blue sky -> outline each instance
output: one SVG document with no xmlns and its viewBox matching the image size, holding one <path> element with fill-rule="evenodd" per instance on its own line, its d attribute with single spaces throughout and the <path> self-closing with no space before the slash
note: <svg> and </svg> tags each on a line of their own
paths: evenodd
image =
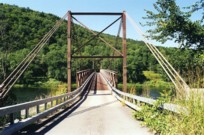
<svg viewBox="0 0 204 135">
<path fill-rule="evenodd" d="M 5 3 L 22 7 L 28 7 L 31 9 L 38 11 L 42 11 L 46 13 L 51 13 L 61 17 L 69 10 L 73 12 L 121 12 L 125 10 L 135 21 L 139 26 L 139 22 L 143 22 L 145 21 L 141 18 L 145 16 L 145 12 L 144 9 L 153 10 L 153 3 L 157 2 L 155 1 L 157 0 L 57 0 L 4 0 L 0 0 L 1 3 Z M 92 29 L 99 31 L 101 30 L 115 19 L 114 17 L 81 17 L 77 18 Z M 133 29 L 133 28 L 128 21 L 127 24 L 127 37 L 130 38 L 134 39 L 141 40 L 141 38 Z M 177 0 L 178 5 L 182 6 L 182 7 L 191 5 L 197 1 L 198 0 Z M 174 46 L 178 46 L 178 44 L 176 44 L 171 41 L 167 42 L 163 45 L 160 43 L 153 41 L 151 41 L 155 44 L 169 47 Z M 115 35 L 117 34 L 118 24 L 117 24 L 107 31 L 105 31 L 105 33 L 109 33 Z M 147 28 L 143 27 L 140 26 L 144 33 Z M 196 15 L 192 17 L 194 18 L 192 19 L 196 19 L 200 17 Z"/>
</svg>

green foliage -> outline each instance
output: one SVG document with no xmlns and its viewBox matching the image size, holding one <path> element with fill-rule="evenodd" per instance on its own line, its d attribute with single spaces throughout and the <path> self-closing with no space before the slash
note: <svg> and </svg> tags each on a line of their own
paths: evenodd
<svg viewBox="0 0 204 135">
<path fill-rule="evenodd" d="M 67 85 L 66 84 L 54 79 L 50 79 L 46 82 L 42 84 L 44 85 L 41 85 L 45 88 L 49 89 L 50 91 L 48 96 L 54 96 L 66 93 L 67 87 Z"/>
<path fill-rule="evenodd" d="M 155 73 L 152 71 L 143 71 L 144 76 L 148 79 L 151 80 L 161 80 L 161 75 L 157 73 Z"/>
<path fill-rule="evenodd" d="M 163 103 L 167 102 L 171 102 L 169 97 L 170 93 L 162 93 L 163 97 L 157 100 L 157 102 L 153 105 L 143 105 L 141 111 L 137 112 L 134 113 L 135 118 L 143 121 L 143 125 L 147 126 L 157 133 L 168 135 L 180 134 L 185 135 L 183 134 L 198 135 L 203 135 L 204 133 L 204 117 L 203 119 L 204 114 L 204 110 L 203 97 L 199 95 L 194 93 L 189 99 L 190 100 L 180 101 L 174 101 L 174 103 L 182 106 L 185 107 L 188 113 L 184 113 L 178 114 L 173 113 L 166 110 L 161 110 L 160 107 Z"/>
<path fill-rule="evenodd" d="M 66 93 L 67 89 L 67 84 L 52 78 L 46 79 L 40 78 L 37 82 L 37 80 L 33 83 L 35 84 L 24 85 L 26 84 L 20 85 L 18 84 L 14 85 L 14 86 L 11 91 L 17 98 L 16 102 L 19 103 L 21 103 L 36 100 L 45 98 L 60 95 Z M 72 89 L 76 89 L 76 84 L 72 84 Z M 8 95 L 10 95 L 9 93 Z M 13 104 L 15 104 L 14 102 Z"/>
<path fill-rule="evenodd" d="M 1 99 L 0 103 L 0 107 L 12 105 L 17 103 L 17 99 L 15 94 L 13 93 L 11 93 L 8 95 L 3 99 Z M 0 130 L 4 125 L 5 127 L 5 124 L 9 122 L 9 116 L 2 116 L 4 117 L 0 117 Z"/>
<path fill-rule="evenodd" d="M 193 13 L 198 11 L 203 10 L 203 11 L 201 11 L 203 16 L 202 17 L 201 21 L 203 22 L 204 19 L 204 0 L 200 0 L 198 1 L 194 4 L 192 6 L 188 7 L 186 7 L 191 9 L 189 13 Z"/>
<path fill-rule="evenodd" d="M 171 121 L 174 126 L 172 129 L 172 132 L 175 133 L 186 134 L 199 135 L 203 135 L 204 133 L 204 106 L 203 102 L 204 94 L 203 92 L 200 93 L 194 92 L 193 91 L 189 99 L 185 101 L 176 101 L 176 103 L 187 108 L 187 115 L 185 114 L 181 114 L 181 116 L 177 115 L 173 116 L 171 116 Z"/>
<path fill-rule="evenodd" d="M 157 0 L 157 2 L 153 5 L 156 11 L 157 12 L 146 10 L 146 17 L 143 18 L 148 20 L 147 21 L 145 25 L 149 26 L 153 26 L 153 29 L 150 29 L 146 32 L 149 32 L 149 37 L 155 40 L 159 41 L 163 43 L 167 41 L 168 40 L 174 40 L 174 41 L 179 43 L 185 47 L 193 47 L 195 44 L 197 49 L 203 49 L 204 47 L 204 38 L 203 40 L 204 34 L 204 27 L 201 21 L 192 21 L 190 20 L 191 14 L 190 12 L 185 12 L 181 11 L 181 8 L 176 4 L 176 0 Z M 200 5 L 201 3 L 200 8 L 202 8 L 203 4 L 203 0 L 201 0 Z M 194 11 L 199 8 L 193 7 Z"/>
<path fill-rule="evenodd" d="M 33 11 L 29 9 L 5 4 L 0 4 L 0 18 L 1 23 L 0 28 L 1 39 L 0 46 L 0 80 L 2 80 L 11 73 L 11 72 L 34 47 L 44 35 L 54 24 L 59 17 L 49 14 Z M 52 37 L 19 80 L 18 83 L 27 84 L 33 84 L 41 78 L 53 78 L 60 81 L 66 82 L 67 78 L 67 49 L 66 20 L 60 27 Z M 131 39 L 127 39 L 127 58 L 128 82 L 133 83 L 142 83 L 148 80 L 143 73 L 143 71 L 152 71 L 161 75 L 161 78 L 165 81 L 169 81 L 163 70 L 154 57 L 142 41 L 136 41 Z M 203 52 L 198 53 L 197 51 L 189 49 L 180 50 L 176 48 L 172 48 L 158 47 L 158 48 L 172 64 L 181 75 L 185 75 L 188 70 L 190 65 L 192 70 L 196 67 L 202 68 L 202 56 Z M 122 59 L 74 59 L 72 62 L 72 80 L 74 81 L 76 77 L 75 75 L 76 71 L 92 68 L 93 62 L 97 71 L 101 68 L 108 68 L 112 70 L 116 70 L 118 73 L 119 82 L 122 82 Z M 111 55 L 115 53 L 109 48 L 104 45 L 104 43 L 97 39 L 95 39 L 89 43 L 86 47 L 82 48 L 79 53 L 73 54 L 78 56 L 83 55 Z M 73 53 L 78 46 L 86 42 L 92 35 L 88 31 L 76 24 L 72 26 L 74 28 L 72 38 Z M 122 51 L 121 45 L 122 41 L 120 37 L 117 44 L 115 42 L 115 36 L 104 34 L 100 35 L 107 41 L 115 46 L 118 50 Z"/>
<path fill-rule="evenodd" d="M 156 103 L 153 105 L 146 105 L 142 106 L 142 110 L 138 112 L 135 112 L 134 115 L 136 119 L 141 120 L 143 121 L 143 125 L 145 125 L 147 126 L 154 131 L 161 134 L 164 134 L 169 132 L 169 128 L 168 121 L 169 119 L 167 113 L 168 115 L 168 112 L 164 110 L 161 110 L 161 105 L 166 101 L 163 99 L 158 99 Z"/>
<path fill-rule="evenodd" d="M 148 90 L 153 89 L 154 89 L 162 91 L 165 90 L 171 90 L 173 86 L 171 83 L 163 81 L 164 80 L 150 80 L 152 81 L 147 81 L 143 83 L 143 89 L 147 90 L 146 89 Z"/>
<path fill-rule="evenodd" d="M 12 6 L 5 4 L 0 4 L 0 58 L 0 80 L 3 80 L 19 63 L 23 59 L 27 53 L 31 51 L 49 29 L 51 29 L 54 24 L 59 17 L 49 14 L 33 11 L 27 8 L 20 8 L 16 6 Z M 67 74 L 66 69 L 67 65 L 66 32 L 66 21 L 64 21 L 62 25 L 49 41 L 21 78 L 19 83 L 27 84 L 42 85 L 45 87 L 50 86 L 52 91 L 50 96 L 58 94 L 57 91 L 61 94 L 66 91 L 66 85 L 60 81 L 67 81 Z M 191 44 L 197 45 L 198 49 L 203 47 L 203 27 L 200 22 L 192 22 L 187 18 L 191 15 L 182 12 L 176 4 L 174 0 L 159 0 L 154 6 L 159 13 L 154 13 L 150 11 L 147 11 L 147 19 L 153 20 L 153 22 L 148 22 L 147 25 L 156 26 L 155 30 L 149 31 L 153 39 L 163 42 L 167 40 L 176 38 L 176 42 L 185 42 L 187 47 Z M 162 134 L 203 134 L 204 126 L 203 118 L 204 114 L 203 104 L 197 104 L 194 100 L 181 104 L 188 108 L 190 115 L 186 116 L 175 115 L 160 109 L 160 105 L 164 102 L 169 101 L 169 98 L 161 98 L 154 106 L 144 106 L 143 110 L 135 114 L 136 119 L 144 120 L 145 125 L 148 125 L 156 131 Z M 139 82 L 133 86 L 129 83 L 128 88 L 132 93 L 137 92 L 145 85 L 149 87 L 162 87 L 163 90 L 167 90 L 169 86 L 168 80 L 164 72 L 158 63 L 143 42 L 127 39 L 127 58 L 128 80 L 130 83 Z M 190 49 L 181 49 L 173 48 L 157 47 L 165 56 L 181 75 L 189 74 L 188 70 L 192 71 L 192 78 L 196 77 L 195 69 L 200 70 L 199 74 L 203 74 L 203 52 Z M 106 47 L 105 48 L 103 43 L 98 40 L 93 40 L 89 45 L 81 49 L 80 52 L 74 55 L 110 55 L 115 53 Z M 122 70 L 122 61 L 118 59 L 95 59 L 94 61 L 96 70 L 102 67 L 118 71 L 119 82 L 121 82 Z M 74 25 L 74 33 L 72 36 L 73 52 L 79 44 L 82 44 L 88 40 L 91 36 L 89 32 L 78 25 Z M 72 63 L 72 80 L 74 80 L 76 71 L 92 67 L 93 59 L 75 59 Z M 115 44 L 115 36 L 105 34 L 100 35 L 111 44 Z M 15 97 L 11 97 L 5 100 L 11 104 L 16 103 Z M 121 44 L 121 39 L 119 39 L 118 45 L 114 46 L 119 50 L 122 51 Z M 164 96 L 173 95 L 167 91 L 162 91 Z M 0 122 L 6 122 L 8 118 L 2 118 Z M 36 94 L 32 98 L 28 96 L 29 100 L 36 99 Z M 40 81 L 35 81 L 42 78 L 46 80 L 46 82 Z M 42 91 L 43 90 L 38 90 L 40 96 Z M 187 83 L 193 82 L 192 80 L 188 80 Z M 22 90 L 18 93 L 22 96 Z M 198 6 L 196 8 L 203 7 L 203 5 Z M 24 94 L 22 98 L 26 98 Z"/>
</svg>

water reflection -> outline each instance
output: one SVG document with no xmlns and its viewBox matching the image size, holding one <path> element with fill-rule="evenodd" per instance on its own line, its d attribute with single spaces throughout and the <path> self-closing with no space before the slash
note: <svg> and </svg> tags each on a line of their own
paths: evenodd
<svg viewBox="0 0 204 135">
<path fill-rule="evenodd" d="M 13 87 L 12 92 L 17 98 L 17 103 L 19 103 L 35 100 L 45 98 L 53 95 L 50 93 L 52 93 L 51 90 L 50 90 L 46 88 L 27 88 L 21 87 L 23 88 L 14 88 Z"/>
<path fill-rule="evenodd" d="M 63 92 L 55 91 L 57 90 L 52 90 L 48 88 L 33 88 L 27 87 L 29 88 L 24 87 L 20 87 L 18 88 L 14 88 L 13 87 L 12 92 L 17 98 L 17 103 L 21 103 L 30 101 L 34 100 L 41 99 L 54 96 L 61 94 L 63 94 Z M 157 88 L 151 88 L 138 87 L 131 92 L 131 93 L 135 93 L 135 95 L 137 95 L 145 97 L 149 97 L 154 99 L 158 99 L 156 98 L 160 97 L 160 90 Z"/>
<path fill-rule="evenodd" d="M 160 90 L 156 89 L 139 89 L 137 90 L 136 91 L 136 95 L 145 97 L 149 97 L 155 99 L 159 98 L 161 95 L 160 94 Z"/>
</svg>

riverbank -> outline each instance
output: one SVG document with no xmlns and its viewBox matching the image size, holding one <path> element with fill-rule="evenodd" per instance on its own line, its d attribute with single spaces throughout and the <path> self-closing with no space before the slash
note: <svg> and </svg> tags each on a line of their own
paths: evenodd
<svg viewBox="0 0 204 135">
<path fill-rule="evenodd" d="M 49 79 L 45 81 L 38 81 L 33 84 L 15 84 L 10 93 L 10 94 L 15 96 L 16 98 L 16 102 L 19 103 L 27 102 L 29 101 L 41 99 L 54 96 L 59 95 L 66 93 L 67 85 L 66 83 L 53 79 Z M 136 95 L 147 97 L 150 97 L 155 99 L 159 97 L 160 97 L 160 93 L 163 92 L 168 91 L 173 89 L 173 85 L 169 82 L 166 82 L 162 80 L 149 80 L 151 81 L 146 81 L 143 83 L 128 83 L 127 86 L 128 92 L 133 94 Z M 72 90 L 76 89 L 76 84 L 72 84 Z M 122 90 L 122 84 L 118 84 L 118 89 Z"/>
<path fill-rule="evenodd" d="M 50 79 L 45 82 L 37 82 L 34 84 L 30 85 L 16 84 L 12 89 L 10 93 L 11 94 L 15 95 L 17 100 L 16 102 L 19 103 L 27 102 L 29 101 L 41 99 L 54 96 L 59 95 L 66 93 L 67 88 L 67 84 L 63 82 L 54 79 Z M 72 84 L 72 90 L 76 89 L 76 84 Z"/>
<path fill-rule="evenodd" d="M 151 81 L 146 81 L 143 83 L 128 83 L 127 86 L 128 93 L 130 93 L 136 95 L 147 97 L 150 97 L 155 99 L 159 97 L 160 97 L 161 93 L 170 92 L 168 91 L 173 91 L 174 87 L 172 83 L 163 81 L 164 80 L 149 80 Z M 119 83 L 121 84 L 118 84 L 118 89 L 121 90 L 122 90 L 123 84 Z"/>
</svg>

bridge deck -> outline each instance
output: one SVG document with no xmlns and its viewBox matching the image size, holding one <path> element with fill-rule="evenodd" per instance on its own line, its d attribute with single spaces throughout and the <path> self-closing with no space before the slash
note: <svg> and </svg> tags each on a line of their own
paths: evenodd
<svg viewBox="0 0 204 135">
<path fill-rule="evenodd" d="M 140 127 L 140 122 L 136 121 L 132 116 L 131 111 L 128 107 L 123 106 L 119 101 L 117 101 L 115 97 L 111 95 L 111 91 L 109 90 L 107 85 L 105 81 L 99 73 L 93 82 L 96 82 L 97 77 L 97 83 L 92 83 L 90 92 L 85 93 L 85 94 L 79 103 L 73 107 L 74 109 L 70 111 L 70 109 L 66 111 L 58 117 L 57 117 L 50 122 L 42 126 L 38 129 L 31 133 L 27 132 L 27 134 L 37 134 L 58 135 L 114 135 L 126 135 L 124 134 L 133 135 L 147 135 L 151 134 L 146 127 Z"/>
<path fill-rule="evenodd" d="M 68 116 L 62 121 L 48 132 L 45 134 L 50 135 L 54 135 L 58 134 L 61 135 L 65 134 L 76 135 L 124 135 L 126 134 L 131 135 L 135 134 L 139 135 L 150 134 L 147 130 L 146 128 L 142 128 L 138 122 L 132 117 L 131 113 L 132 112 L 125 107 L 123 107 L 111 94 L 110 96 L 111 91 L 106 89 L 108 89 L 107 85 L 103 79 L 98 73 L 97 76 L 97 89 L 101 89 L 95 92 L 94 93 L 95 89 L 93 89 L 95 86 L 93 83 L 92 88 L 92 89 L 89 93 L 87 99 L 72 113 Z M 104 88 L 107 90 L 105 91 L 100 88 Z"/>
</svg>

